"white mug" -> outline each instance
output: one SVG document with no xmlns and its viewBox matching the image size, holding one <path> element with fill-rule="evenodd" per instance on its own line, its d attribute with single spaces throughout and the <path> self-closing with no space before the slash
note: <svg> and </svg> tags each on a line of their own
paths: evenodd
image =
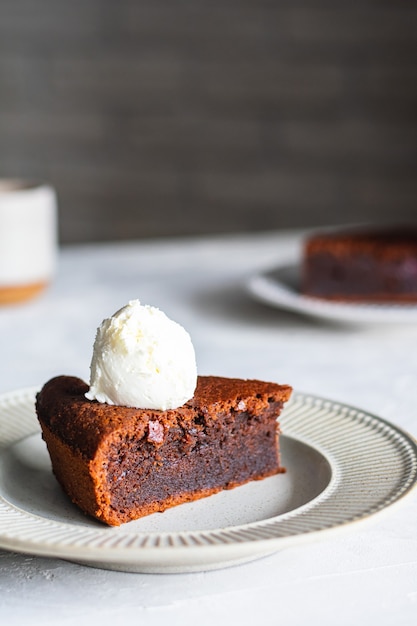
<svg viewBox="0 0 417 626">
<path fill-rule="evenodd" d="M 47 184 L 38 184 L 20 180 L 0 179 L 0 304 L 9 304 L 24 301 L 37 295 L 45 289 L 52 279 L 55 269 L 57 246 L 57 205 L 55 190 Z"/>
</svg>

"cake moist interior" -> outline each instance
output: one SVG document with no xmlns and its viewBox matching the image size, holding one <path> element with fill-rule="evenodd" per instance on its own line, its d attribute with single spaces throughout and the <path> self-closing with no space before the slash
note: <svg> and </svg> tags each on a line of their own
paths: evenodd
<svg viewBox="0 0 417 626">
<path fill-rule="evenodd" d="M 244 411 L 213 420 L 201 414 L 195 419 L 191 428 L 183 423 L 170 429 L 160 447 L 152 441 L 137 440 L 133 437 L 124 437 L 110 445 L 105 471 L 111 507 L 125 513 L 133 507 L 147 505 L 198 490 L 216 490 L 221 481 L 226 489 L 248 481 L 255 472 L 260 478 L 275 472 L 278 460 L 278 448 L 264 445 L 276 437 L 277 424 L 274 416 L 282 407 L 283 402 L 271 402 L 262 416 L 253 416 Z"/>
</svg>

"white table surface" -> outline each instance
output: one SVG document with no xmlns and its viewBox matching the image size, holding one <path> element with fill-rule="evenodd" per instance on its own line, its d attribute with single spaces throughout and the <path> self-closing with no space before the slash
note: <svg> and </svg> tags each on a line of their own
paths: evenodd
<svg viewBox="0 0 417 626">
<path fill-rule="evenodd" d="M 259 235 L 66 247 L 60 253 L 57 275 L 50 289 L 40 298 L 24 305 L 0 308 L 1 357 L 0 364 L 0 393 L 43 383 L 55 374 L 74 374 L 87 379 L 95 331 L 100 322 L 132 298 L 157 306 L 186 327 L 193 339 L 200 373 L 259 378 L 291 384 L 294 388 L 358 406 L 384 417 L 416 436 L 417 430 L 417 326 L 349 326 L 322 322 L 268 307 L 252 300 L 243 289 L 248 277 L 262 269 L 298 255 L 301 233 L 272 233 Z M 248 624 L 357 624 L 400 625 L 417 623 L 417 493 L 416 489 L 398 505 L 364 522 L 308 543 L 303 542 L 252 563 L 209 572 L 168 575 L 133 574 L 99 570 L 59 560 L 0 551 L 0 624 L 113 624 L 126 619 L 149 625 L 225 623 Z"/>
</svg>

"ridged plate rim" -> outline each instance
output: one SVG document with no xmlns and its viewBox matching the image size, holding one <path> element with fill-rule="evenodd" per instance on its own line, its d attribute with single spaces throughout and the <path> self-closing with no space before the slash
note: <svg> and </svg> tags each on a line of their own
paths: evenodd
<svg viewBox="0 0 417 626">
<path fill-rule="evenodd" d="M 132 532 L 127 525 L 116 530 L 66 523 L 31 514 L 9 503 L 0 492 L 0 548 L 37 555 L 57 557 L 103 568 L 135 572 L 165 573 L 208 570 L 247 561 L 275 552 L 289 543 L 312 537 L 370 517 L 400 500 L 413 489 L 417 481 L 417 445 L 413 438 L 395 425 L 366 411 L 313 395 L 296 392 L 284 410 L 280 420 L 283 433 L 312 447 L 324 456 L 332 468 L 332 480 L 322 494 L 303 506 L 275 517 L 239 526 L 200 531 L 166 532 Z M 36 388 L 28 388 L 0 395 L 0 455 L 12 445 L 39 430 L 34 408 Z"/>
</svg>

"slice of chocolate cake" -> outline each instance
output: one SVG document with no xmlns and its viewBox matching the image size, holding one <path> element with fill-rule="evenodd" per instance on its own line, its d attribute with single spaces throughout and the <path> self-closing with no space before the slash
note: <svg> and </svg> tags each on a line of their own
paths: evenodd
<svg viewBox="0 0 417 626">
<path fill-rule="evenodd" d="M 319 233 L 307 239 L 304 246 L 302 274 L 302 292 L 306 295 L 338 301 L 363 302 L 391 302 L 398 303 L 417 302 L 417 228 L 374 229 Z"/>
<path fill-rule="evenodd" d="M 292 390 L 290 386 L 254 380 L 233 379 L 210 376 L 199 376 L 194 396 L 181 407 L 164 411 L 152 409 L 138 409 L 111 405 L 86 399 L 85 395 L 89 388 L 81 379 L 61 376 L 48 381 L 37 396 L 36 409 L 56 477 L 66 493 L 83 511 L 110 525 L 117 525 L 182 503 L 191 501 L 284 471 L 279 459 L 279 427 L 277 419 Z"/>
</svg>

